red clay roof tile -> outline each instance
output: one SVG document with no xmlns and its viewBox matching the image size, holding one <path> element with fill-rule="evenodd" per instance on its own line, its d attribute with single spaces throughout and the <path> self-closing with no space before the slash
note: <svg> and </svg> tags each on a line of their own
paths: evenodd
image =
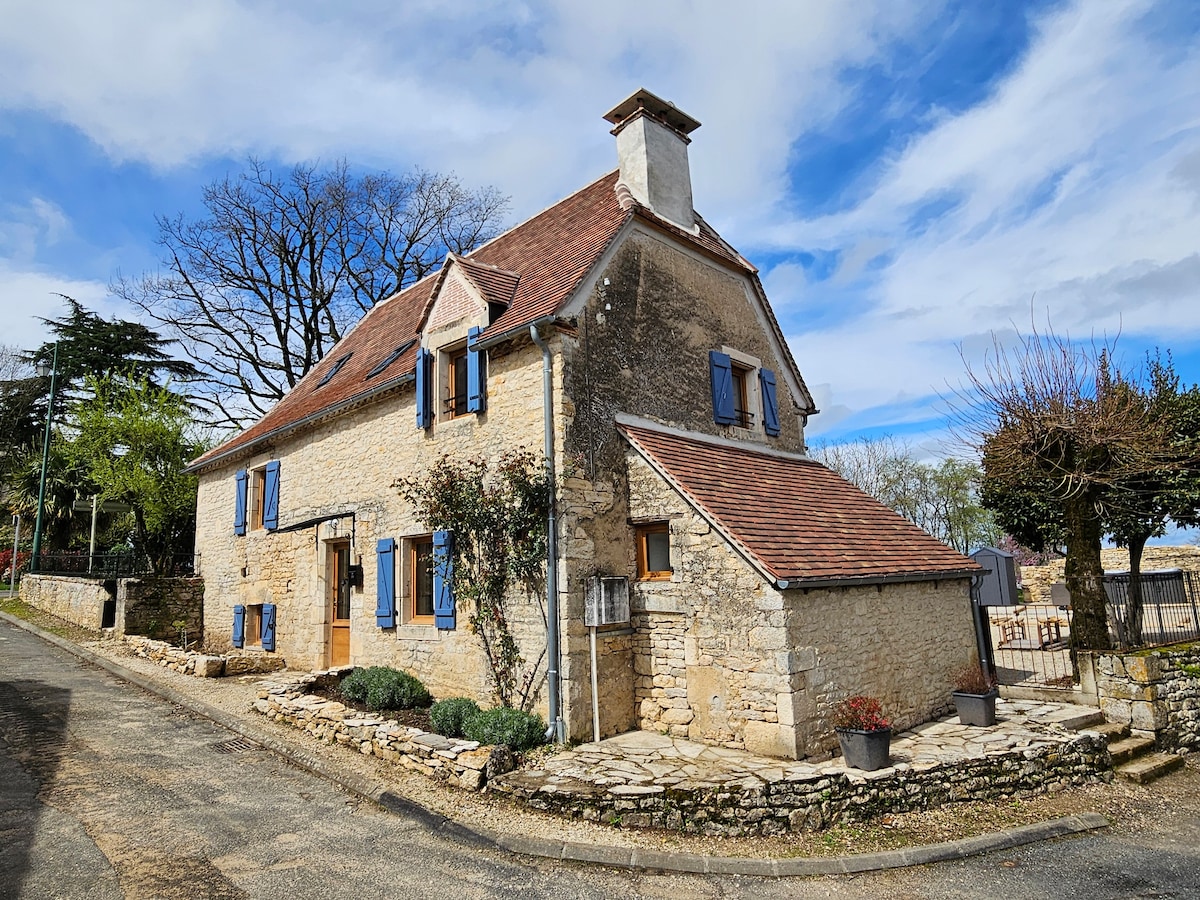
<svg viewBox="0 0 1200 900">
<path fill-rule="evenodd" d="M 741 448 L 698 435 L 694 437 L 624 423 L 617 426 L 635 448 L 679 490 L 694 507 L 742 547 L 744 551 L 775 579 L 793 582 L 874 580 L 906 576 L 931 576 L 978 571 L 977 565 L 814 461 L 762 452 L 749 445 Z"/>
</svg>

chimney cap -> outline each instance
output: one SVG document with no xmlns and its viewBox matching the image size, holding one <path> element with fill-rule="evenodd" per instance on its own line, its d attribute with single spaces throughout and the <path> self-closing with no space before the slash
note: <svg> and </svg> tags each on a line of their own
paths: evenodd
<svg viewBox="0 0 1200 900">
<path fill-rule="evenodd" d="M 700 127 L 701 123 L 677 108 L 673 103 L 664 100 L 644 89 L 639 89 L 604 115 L 604 119 L 618 127 L 641 110 L 685 136 Z"/>
</svg>

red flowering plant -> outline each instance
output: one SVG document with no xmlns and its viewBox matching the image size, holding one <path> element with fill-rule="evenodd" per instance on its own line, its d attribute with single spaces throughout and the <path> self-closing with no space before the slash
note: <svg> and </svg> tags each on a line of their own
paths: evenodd
<svg viewBox="0 0 1200 900">
<path fill-rule="evenodd" d="M 864 695 L 856 695 L 841 701 L 834 709 L 834 729 L 865 731 L 876 731 L 890 729 L 890 722 L 884 714 L 880 702 L 875 698 Z"/>
</svg>

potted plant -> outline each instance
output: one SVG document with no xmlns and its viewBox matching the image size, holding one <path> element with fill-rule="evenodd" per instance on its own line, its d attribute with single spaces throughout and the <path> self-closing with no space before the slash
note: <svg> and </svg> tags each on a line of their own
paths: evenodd
<svg viewBox="0 0 1200 900">
<path fill-rule="evenodd" d="M 885 767 L 889 762 L 891 731 L 890 723 L 884 715 L 879 701 L 871 696 L 857 695 L 841 701 L 834 710 L 834 723 L 845 764 L 850 767 L 871 771 Z"/>
<path fill-rule="evenodd" d="M 961 724 L 976 726 L 991 726 L 996 724 L 996 702 L 998 695 L 998 688 L 994 678 L 977 665 L 969 665 L 955 674 L 953 697 L 955 705 Z"/>
</svg>

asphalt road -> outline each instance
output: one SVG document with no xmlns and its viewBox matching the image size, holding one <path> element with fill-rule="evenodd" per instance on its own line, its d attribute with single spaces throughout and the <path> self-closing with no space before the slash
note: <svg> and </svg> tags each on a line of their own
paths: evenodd
<svg viewBox="0 0 1200 900">
<path fill-rule="evenodd" d="M 426 820 L 389 813 L 279 759 L 212 723 L 130 685 L 0 620 L 0 898 L 206 898 L 543 897 L 650 898 L 783 897 L 941 898 L 994 897 L 1055 898 L 1200 897 L 1200 775 L 1193 769 L 1176 779 L 1152 828 L 1113 830 L 935 866 L 867 875 L 785 880 L 631 872 L 513 856 L 488 846 L 461 843 L 430 832 Z"/>
</svg>

